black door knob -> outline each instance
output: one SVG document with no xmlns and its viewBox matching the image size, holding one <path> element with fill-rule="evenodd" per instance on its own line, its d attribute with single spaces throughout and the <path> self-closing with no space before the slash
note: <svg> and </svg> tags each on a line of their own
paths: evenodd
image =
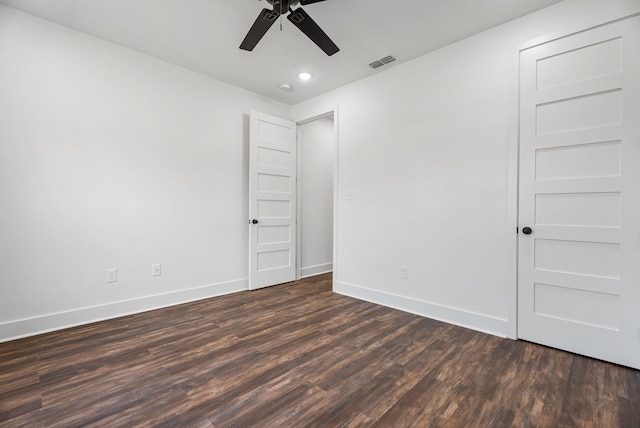
<svg viewBox="0 0 640 428">
<path fill-rule="evenodd" d="M 253 219 L 252 222 L 252 224 L 257 224 L 260 222 L 256 219 Z"/>
<path fill-rule="evenodd" d="M 523 234 L 528 235 L 532 233 L 532 229 L 529 227 L 524 227 L 522 230 Z"/>
</svg>

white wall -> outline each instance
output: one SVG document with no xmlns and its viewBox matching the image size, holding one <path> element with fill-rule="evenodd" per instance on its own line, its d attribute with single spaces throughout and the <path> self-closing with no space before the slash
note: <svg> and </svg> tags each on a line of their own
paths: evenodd
<svg viewBox="0 0 640 428">
<path fill-rule="evenodd" d="M 457 43 L 306 102 L 294 106 L 294 119 L 309 117 L 314 111 L 326 111 L 339 104 L 337 254 L 336 291 L 345 294 L 500 335 L 513 335 L 515 323 L 516 202 L 517 104 L 517 50 L 533 38 L 550 39 L 639 11 L 640 2 L 567 1 Z M 400 266 L 409 266 L 409 279 L 400 279 Z M 356 200 L 346 201 L 346 191 L 355 191 Z"/>
<path fill-rule="evenodd" d="M 298 126 L 298 153 L 299 163 L 298 184 L 300 188 L 298 201 L 299 207 L 300 240 L 301 246 L 299 265 L 302 277 L 328 272 L 332 271 L 333 253 L 333 197 L 334 189 L 333 185 L 335 144 L 334 123 L 333 118 L 322 118 Z"/>
<path fill-rule="evenodd" d="M 339 106 L 337 291 L 504 336 L 513 319 L 511 294 L 515 283 L 515 233 L 514 174 L 517 47 L 537 36 L 547 39 L 639 11 L 638 1 L 567 1 L 349 85 L 293 108 L 51 23 L 0 6 L 0 340 L 247 288 L 247 115 L 251 108 L 300 121 Z M 119 268 L 119 282 L 109 285 L 104 282 L 105 268 Z M 162 277 L 150 277 L 151 263 L 163 263 Z M 400 280 L 399 266 L 409 265 L 409 280 Z M 346 190 L 356 191 L 356 200 L 345 201 Z"/>
<path fill-rule="evenodd" d="M 0 340 L 247 288 L 248 202 L 248 114 L 252 108 L 289 119 L 291 107 L 0 5 Z M 118 268 L 118 283 L 105 284 L 106 268 Z M 151 263 L 162 263 L 162 276 L 151 278 Z"/>
</svg>

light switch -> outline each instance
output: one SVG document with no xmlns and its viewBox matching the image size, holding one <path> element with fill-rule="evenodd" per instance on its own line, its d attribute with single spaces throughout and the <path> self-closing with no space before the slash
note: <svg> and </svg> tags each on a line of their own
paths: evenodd
<svg viewBox="0 0 640 428">
<path fill-rule="evenodd" d="M 354 189 L 350 189 L 346 191 L 346 200 L 351 201 L 356 199 L 356 192 Z"/>
</svg>

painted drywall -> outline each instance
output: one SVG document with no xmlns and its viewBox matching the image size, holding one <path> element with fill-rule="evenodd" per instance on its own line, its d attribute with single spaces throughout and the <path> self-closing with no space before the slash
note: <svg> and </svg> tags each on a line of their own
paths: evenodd
<svg viewBox="0 0 640 428">
<path fill-rule="evenodd" d="M 548 39 L 639 11 L 638 1 L 568 1 L 378 74 L 302 104 L 289 107 L 91 37 L 0 6 L 0 340 L 247 288 L 247 114 L 252 108 L 299 121 L 339 107 L 337 253 L 336 291 L 501 335 L 512 320 L 510 294 L 515 282 L 514 150 L 517 48 L 533 38 Z M 118 283 L 105 285 L 105 268 L 119 268 Z M 162 277 L 150 277 L 152 262 L 164 265 Z M 409 280 L 400 280 L 400 265 L 409 265 Z M 348 190 L 356 198 L 346 201 Z"/>
<path fill-rule="evenodd" d="M 322 118 L 298 126 L 298 157 L 299 161 L 298 184 L 300 188 L 298 201 L 299 209 L 298 221 L 300 225 L 300 235 L 299 239 L 301 244 L 299 265 L 301 277 L 305 277 L 332 271 L 333 255 L 333 185 L 335 144 L 334 123 L 333 118 Z"/>
<path fill-rule="evenodd" d="M 516 242 L 517 64 L 519 48 L 535 39 L 548 40 L 640 11 L 640 2 L 588 1 L 567 1 L 493 29 L 311 100 L 294 106 L 294 119 L 304 118 L 339 104 L 337 242 L 337 267 L 334 291 L 502 336 L 514 337 L 515 326 Z M 408 279 L 401 279 L 401 266 L 408 266 Z"/>
<path fill-rule="evenodd" d="M 246 289 L 248 262 L 248 114 L 254 109 L 290 119 L 291 107 L 0 5 L 0 250 L 0 340 L 229 292 Z M 118 282 L 105 284 L 105 269 L 118 268 Z M 151 277 L 151 265 L 162 263 L 162 276 Z"/>
</svg>

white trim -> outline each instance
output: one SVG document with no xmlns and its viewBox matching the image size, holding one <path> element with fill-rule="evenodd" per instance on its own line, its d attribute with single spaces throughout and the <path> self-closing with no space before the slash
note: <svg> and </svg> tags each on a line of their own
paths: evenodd
<svg viewBox="0 0 640 428">
<path fill-rule="evenodd" d="M 248 290 L 248 279 L 240 279 L 232 281 L 214 284 L 183 290 L 90 307 L 78 309 L 25 319 L 7 322 L 0 324 L 0 343 L 54 331 L 144 312 L 224 295 L 236 292 Z"/>
<path fill-rule="evenodd" d="M 510 53 L 510 66 L 511 70 L 509 96 L 510 110 L 509 108 L 508 141 L 513 142 L 508 145 L 508 159 L 507 222 L 507 282 L 508 286 L 507 293 L 507 337 L 514 340 L 518 338 L 517 331 L 518 283 L 518 236 L 517 231 L 518 225 L 519 185 L 519 95 L 520 50 L 513 46 Z"/>
<path fill-rule="evenodd" d="M 303 148 L 301 142 L 302 133 L 300 128 L 302 124 L 310 122 L 308 121 L 296 122 L 296 166 L 297 170 L 295 186 L 296 186 L 296 223 L 295 227 L 296 231 L 296 253 L 295 257 L 296 273 L 296 279 L 302 279 L 302 268 L 301 264 L 302 258 L 302 227 L 303 219 L 301 214 L 302 196 L 302 185 L 301 181 L 302 173 L 302 166 Z"/>
<path fill-rule="evenodd" d="M 508 324 L 507 320 L 458 308 L 446 306 L 412 298 L 371 289 L 357 285 L 341 282 L 337 282 L 334 287 L 334 292 L 347 296 L 422 316 L 459 326 L 505 338 L 507 337 Z"/>
<path fill-rule="evenodd" d="M 639 16 L 640 12 L 636 10 L 631 12 L 626 10 L 622 15 L 614 11 L 611 16 L 602 16 L 592 17 L 584 23 L 574 24 L 572 28 L 566 30 L 549 33 L 542 36 L 531 39 L 521 45 L 518 51 L 522 51 L 561 39 L 570 37 L 577 34 L 589 31 L 594 29 Z M 628 2 L 632 9 L 639 9 L 640 1 L 635 1 Z"/>
<path fill-rule="evenodd" d="M 305 278 L 326 273 L 332 272 L 333 268 L 333 263 L 327 263 L 323 264 L 312 266 L 301 268 L 301 274 L 300 278 Z"/>
<path fill-rule="evenodd" d="M 334 210 L 333 227 L 333 261 L 332 290 L 336 289 L 338 274 L 338 223 L 339 215 L 338 217 L 339 199 L 338 195 L 339 187 L 338 185 L 339 179 L 339 105 L 336 104 L 333 108 L 334 126 L 335 139 L 334 156 L 334 202 L 333 206 Z"/>
</svg>

